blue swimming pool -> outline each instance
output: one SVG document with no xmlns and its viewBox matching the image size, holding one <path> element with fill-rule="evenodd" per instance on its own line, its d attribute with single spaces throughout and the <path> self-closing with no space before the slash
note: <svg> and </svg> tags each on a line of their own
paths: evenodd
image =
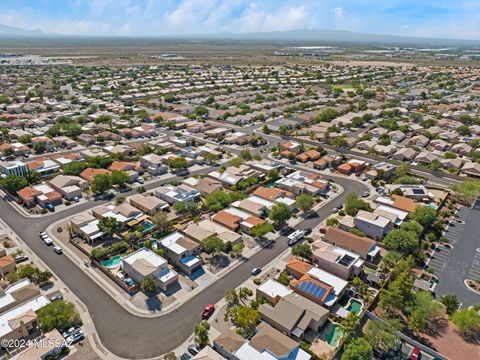
<svg viewBox="0 0 480 360">
<path fill-rule="evenodd" d="M 123 256 L 117 255 L 115 256 L 102 262 L 102 265 L 107 268 L 111 269 L 119 267 L 121 263 L 122 257 Z"/>
</svg>

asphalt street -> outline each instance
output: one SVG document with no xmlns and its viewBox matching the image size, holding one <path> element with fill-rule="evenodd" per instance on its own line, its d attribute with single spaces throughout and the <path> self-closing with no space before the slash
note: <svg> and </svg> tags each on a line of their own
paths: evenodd
<svg viewBox="0 0 480 360">
<path fill-rule="evenodd" d="M 249 278 L 253 267 L 263 267 L 273 260 L 287 248 L 286 238 L 280 238 L 272 247 L 263 249 L 190 300 L 171 313 L 154 318 L 145 318 L 136 316 L 128 312 L 105 292 L 106 290 L 96 283 L 65 256 L 57 255 L 41 241 L 38 234 L 52 223 L 85 210 L 93 206 L 92 201 L 49 216 L 34 219 L 21 216 L 5 201 L 0 201 L 0 216 L 47 265 L 87 307 L 103 346 L 113 353 L 121 357 L 133 359 L 156 357 L 174 349 L 181 344 L 191 335 L 194 325 L 201 320 L 200 314 L 205 304 L 217 302 L 223 297 L 227 289 L 236 287 Z M 317 212 L 318 216 L 305 220 L 296 227 L 300 228 L 313 227 L 330 215 L 332 207 L 344 202 L 348 192 L 354 191 L 360 194 L 368 188 L 359 182 L 339 177 L 329 176 L 338 184 L 344 187 L 345 192 Z M 150 188 L 160 185 L 155 183 L 145 187 Z M 96 206 L 106 201 L 96 201 Z"/>
<path fill-rule="evenodd" d="M 480 303 L 480 295 L 469 290 L 464 283 L 465 279 L 475 280 L 480 279 L 480 243 L 478 240 L 478 228 L 475 224 L 480 223 L 480 204 L 477 200 L 477 205 L 471 209 L 465 207 L 461 208 L 457 214 L 458 219 L 465 223 L 454 223 L 454 225 L 450 225 L 445 235 L 449 240 L 451 247 L 438 247 L 428 265 L 434 269 L 434 274 L 439 277 L 439 282 L 435 290 L 437 297 L 447 294 L 456 294 L 464 307 Z"/>
</svg>

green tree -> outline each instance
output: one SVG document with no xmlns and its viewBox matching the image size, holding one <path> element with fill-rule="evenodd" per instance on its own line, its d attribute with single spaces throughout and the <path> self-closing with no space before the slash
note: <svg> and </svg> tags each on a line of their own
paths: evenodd
<svg viewBox="0 0 480 360">
<path fill-rule="evenodd" d="M 326 225 L 332 227 L 336 227 L 340 224 L 339 223 L 338 219 L 331 217 L 326 220 Z"/>
<path fill-rule="evenodd" d="M 248 149 L 242 149 L 240 152 L 240 158 L 246 161 L 248 161 L 252 159 L 252 155 L 250 150 Z"/>
<path fill-rule="evenodd" d="M 227 290 L 225 293 L 225 299 L 229 305 L 230 306 L 232 306 L 238 303 L 239 302 L 239 298 L 238 294 L 235 289 L 227 289 Z"/>
<path fill-rule="evenodd" d="M 66 175 L 73 175 L 77 176 L 86 168 L 86 164 L 83 162 L 78 161 L 74 161 L 64 165 L 63 174 Z"/>
<path fill-rule="evenodd" d="M 245 338 L 250 338 L 250 336 L 254 334 L 256 327 L 261 321 L 260 314 L 258 311 L 249 306 L 243 306 L 238 309 L 235 321 L 240 330 L 242 334 Z"/>
<path fill-rule="evenodd" d="M 111 217 L 104 217 L 99 221 L 98 226 L 99 230 L 112 236 L 120 231 L 121 227 L 121 225 L 115 218 Z"/>
<path fill-rule="evenodd" d="M 480 181 L 470 180 L 466 180 L 461 183 L 448 186 L 450 189 L 455 192 L 458 197 L 463 200 L 470 202 L 477 198 L 480 194 Z"/>
<path fill-rule="evenodd" d="M 342 355 L 341 360 L 371 360 L 373 357 L 373 349 L 369 342 L 363 338 L 356 338 L 346 344 Z"/>
<path fill-rule="evenodd" d="M 204 155 L 204 159 L 211 164 L 212 164 L 216 163 L 219 159 L 218 155 L 212 153 L 208 153 Z"/>
<path fill-rule="evenodd" d="M 274 205 L 273 205 L 269 218 L 280 228 L 284 226 L 289 219 L 291 218 L 292 214 L 291 210 L 289 208 L 286 204 L 282 203 L 278 203 Z"/>
<path fill-rule="evenodd" d="M 354 330 L 358 323 L 360 319 L 358 315 L 352 311 L 341 321 L 341 325 L 345 333 L 349 333 Z"/>
<path fill-rule="evenodd" d="M 399 252 L 406 253 L 410 253 L 414 250 L 419 246 L 419 242 L 417 234 L 411 231 L 407 231 L 400 229 L 395 229 L 390 232 L 387 235 L 384 239 L 384 243 L 388 248 Z"/>
<path fill-rule="evenodd" d="M 396 331 L 400 330 L 401 326 L 399 321 L 396 319 L 386 319 L 386 324 L 369 320 L 366 325 L 365 338 L 373 347 L 383 351 L 387 351 L 393 347 L 399 339 L 395 332 Z"/>
<path fill-rule="evenodd" d="M 409 171 L 410 171 L 410 165 L 407 163 L 403 163 L 399 165 L 398 165 L 396 169 L 395 170 L 395 176 L 398 177 L 398 178 L 407 176 Z"/>
<path fill-rule="evenodd" d="M 277 280 L 280 283 L 286 286 L 288 286 L 290 283 L 290 278 L 287 271 L 282 271 L 279 276 Z"/>
<path fill-rule="evenodd" d="M 473 308 L 466 308 L 455 311 L 451 317 L 451 322 L 455 325 L 459 332 L 466 335 L 468 334 L 472 334 L 476 332 L 480 331 L 480 315 L 476 309 L 472 307 Z"/>
<path fill-rule="evenodd" d="M 394 268 L 397 263 L 401 260 L 402 256 L 401 254 L 395 251 L 390 251 L 381 260 L 379 268 L 382 273 L 387 273 L 393 268 Z"/>
<path fill-rule="evenodd" d="M 380 300 L 379 304 L 383 309 L 389 313 L 393 314 L 397 311 L 403 310 L 406 304 L 410 300 L 412 293 L 413 281 L 409 272 L 401 272 L 395 280 L 391 282 L 388 288 L 380 290 Z"/>
<path fill-rule="evenodd" d="M 410 218 L 415 221 L 416 221 L 422 226 L 425 228 L 428 228 L 432 226 L 436 220 L 437 215 L 436 210 L 430 207 L 426 206 L 417 206 L 413 213 L 410 214 Z"/>
<path fill-rule="evenodd" d="M 156 294 L 157 290 L 157 283 L 154 277 L 152 276 L 147 276 L 142 279 L 142 280 L 140 284 L 140 288 L 143 293 L 150 297 Z"/>
<path fill-rule="evenodd" d="M 197 106 L 195 110 L 195 115 L 203 117 L 203 116 L 207 116 L 209 113 L 209 109 L 204 106 Z"/>
<path fill-rule="evenodd" d="M 447 314 L 450 315 L 454 313 L 459 308 L 460 304 L 459 300 L 457 296 L 453 294 L 447 294 L 440 297 L 440 302 L 445 306 Z"/>
<path fill-rule="evenodd" d="M 416 294 L 415 299 L 415 303 L 414 308 L 409 317 L 409 327 L 416 331 L 424 331 L 427 327 L 430 322 L 435 318 L 439 317 L 443 312 L 443 307 L 441 303 L 434 301 L 433 297 L 430 292 L 421 291 Z"/>
<path fill-rule="evenodd" d="M 155 213 L 150 219 L 160 233 L 163 233 L 168 230 L 170 226 L 170 222 L 169 221 L 166 213 L 162 211 L 158 211 L 160 212 Z"/>
<path fill-rule="evenodd" d="M 298 256 L 302 258 L 302 260 L 306 258 L 306 259 L 310 259 L 312 252 L 310 245 L 306 242 L 304 242 L 304 243 L 296 245 L 292 247 L 292 254 L 296 256 Z"/>
<path fill-rule="evenodd" d="M 176 212 L 184 214 L 189 213 L 195 212 L 198 208 L 198 204 L 196 202 L 190 201 L 180 201 L 175 203 L 174 203 L 173 207 Z"/>
<path fill-rule="evenodd" d="M 224 208 L 228 205 L 234 201 L 238 200 L 245 196 L 244 194 L 240 193 L 236 193 L 235 195 L 231 195 L 231 193 L 226 193 L 222 188 L 213 192 L 206 197 L 205 202 L 205 206 L 211 211 L 216 212 Z"/>
<path fill-rule="evenodd" d="M 26 178 L 22 176 L 13 175 L 9 175 L 4 178 L 0 180 L 0 185 L 7 191 L 13 194 L 14 193 L 28 185 L 28 182 Z"/>
<path fill-rule="evenodd" d="M 314 200 L 313 197 L 307 194 L 301 194 L 296 197 L 296 206 L 301 210 L 304 212 L 311 210 L 314 204 Z"/>
<path fill-rule="evenodd" d="M 233 254 L 238 255 L 238 256 L 242 255 L 244 248 L 244 243 L 242 242 L 238 242 L 232 246 L 232 250 Z"/>
<path fill-rule="evenodd" d="M 43 332 L 47 332 L 56 329 L 68 328 L 72 326 L 77 325 L 81 323 L 80 317 L 73 304 L 62 300 L 58 300 L 50 303 L 45 306 L 37 311 L 38 320 L 41 328 Z"/>
<path fill-rule="evenodd" d="M 351 192 L 347 195 L 345 203 L 345 211 L 348 215 L 353 216 L 355 216 L 360 210 L 371 211 L 373 211 L 372 210 L 369 204 L 361 199 L 360 200 L 355 192 Z"/>
<path fill-rule="evenodd" d="M 210 235 L 204 242 L 204 249 L 206 253 L 211 254 L 215 254 L 219 252 L 223 252 L 226 250 L 226 246 L 222 239 L 215 235 Z"/>
<path fill-rule="evenodd" d="M 168 165 L 171 169 L 175 169 L 177 170 L 182 169 L 186 169 L 188 165 L 187 166 L 187 161 L 185 158 L 181 157 L 177 157 L 168 161 Z"/>
<path fill-rule="evenodd" d="M 46 151 L 46 144 L 43 142 L 38 142 L 33 145 L 33 150 L 37 153 L 42 153 Z"/>
<path fill-rule="evenodd" d="M 210 325 L 208 321 L 204 320 L 198 324 L 194 325 L 195 343 L 201 348 L 205 347 L 209 342 L 209 333 Z"/>
<path fill-rule="evenodd" d="M 110 175 L 111 182 L 113 185 L 117 185 L 118 187 L 123 188 L 127 185 L 126 184 L 130 183 L 130 179 L 126 172 L 118 170 L 113 170 Z"/>
<path fill-rule="evenodd" d="M 266 223 L 260 224 L 258 224 L 252 227 L 251 231 L 250 229 L 250 234 L 255 237 L 257 238 L 261 238 L 267 234 L 268 233 L 273 231 L 273 225 L 265 222 Z"/>
<path fill-rule="evenodd" d="M 270 170 L 267 174 L 267 176 L 270 180 L 275 181 L 280 178 L 278 170 L 274 169 Z"/>
<path fill-rule="evenodd" d="M 98 174 L 93 177 L 91 184 L 91 189 L 94 194 L 100 194 L 105 192 L 110 189 L 112 184 L 111 182 L 111 178 L 109 174 Z"/>
<path fill-rule="evenodd" d="M 339 116 L 339 115 L 338 111 L 332 108 L 326 108 L 319 114 L 315 117 L 315 121 L 320 122 L 329 122 Z"/>
<path fill-rule="evenodd" d="M 400 225 L 400 229 L 404 230 L 405 231 L 414 232 L 416 235 L 420 235 L 421 234 L 423 230 L 423 226 L 418 223 L 417 221 L 413 220 L 411 221 L 404 222 Z"/>
</svg>

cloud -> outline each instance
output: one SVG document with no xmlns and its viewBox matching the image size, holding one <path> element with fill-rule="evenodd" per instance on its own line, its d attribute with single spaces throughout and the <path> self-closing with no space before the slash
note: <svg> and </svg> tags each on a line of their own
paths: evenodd
<svg viewBox="0 0 480 360">
<path fill-rule="evenodd" d="M 341 7 L 337 7 L 333 9 L 333 10 L 335 14 L 335 16 L 339 17 L 343 17 L 345 13 L 345 10 Z"/>
</svg>

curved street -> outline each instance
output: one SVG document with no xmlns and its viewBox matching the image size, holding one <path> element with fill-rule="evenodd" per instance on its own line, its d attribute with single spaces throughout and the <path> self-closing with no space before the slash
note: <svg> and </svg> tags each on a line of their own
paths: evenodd
<svg viewBox="0 0 480 360">
<path fill-rule="evenodd" d="M 179 346 L 192 332 L 194 324 L 199 323 L 201 310 L 208 303 L 215 303 L 223 297 L 227 289 L 236 287 L 251 276 L 250 272 L 253 267 L 263 267 L 273 260 L 287 248 L 285 238 L 281 238 L 270 248 L 263 249 L 250 258 L 248 262 L 242 263 L 196 296 L 171 313 L 154 318 L 142 318 L 128 312 L 66 256 L 58 256 L 40 240 L 38 233 L 54 222 L 92 207 L 93 203 L 89 202 L 49 216 L 32 219 L 19 215 L 7 201 L 0 201 L 1 217 L 45 263 L 87 307 L 103 346 L 118 356 L 132 359 L 149 358 L 161 355 Z M 346 190 L 317 212 L 318 216 L 303 221 L 296 227 L 300 228 L 313 227 L 329 216 L 333 207 L 345 201 L 346 194 L 352 191 L 361 193 L 368 188 L 360 182 L 341 177 L 329 176 Z M 103 202 L 95 202 L 96 206 Z"/>
</svg>

